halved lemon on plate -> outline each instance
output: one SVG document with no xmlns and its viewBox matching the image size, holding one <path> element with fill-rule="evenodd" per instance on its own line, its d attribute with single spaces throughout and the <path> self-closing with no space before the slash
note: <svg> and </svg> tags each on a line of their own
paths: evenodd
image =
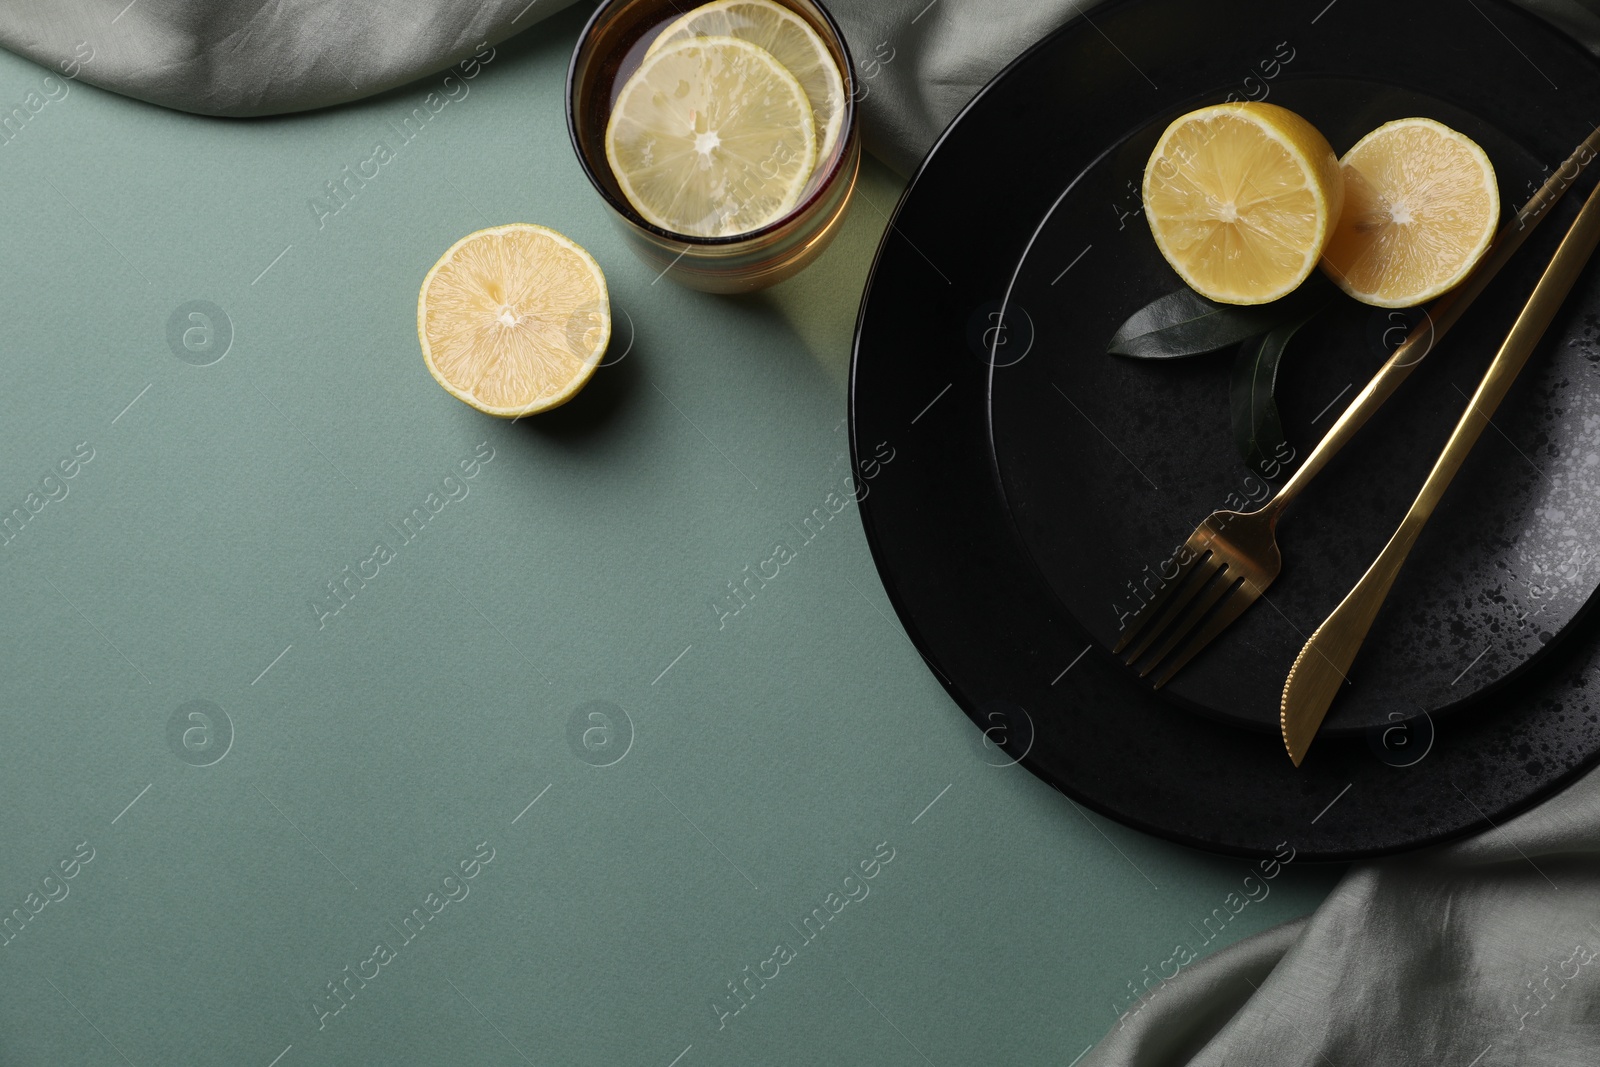
<svg viewBox="0 0 1600 1067">
<path fill-rule="evenodd" d="M 1348 294 L 1365 303 L 1382 307 L 1410 307 L 1425 303 L 1461 283 L 1486 252 L 1499 225 L 1500 203 L 1494 167 L 1483 150 L 1472 139 L 1429 118 L 1408 118 L 1387 123 L 1360 140 L 1341 160 L 1347 189 L 1345 209 L 1325 254 L 1324 272 Z"/>
<path fill-rule="evenodd" d="M 418 333 L 426 369 L 447 392 L 480 411 L 497 417 L 516 418 L 557 407 L 573 397 L 587 383 L 605 353 L 612 329 L 607 285 L 599 266 L 587 251 L 560 233 L 542 226 L 520 223 L 483 229 L 462 238 L 449 248 L 425 275 L 418 298 Z"/>
<path fill-rule="evenodd" d="M 1146 166 L 1142 191 L 1145 213 L 1160 252 L 1189 286 L 1210 299 L 1229 304 L 1259 304 L 1278 299 L 1297 288 L 1315 269 L 1339 218 L 1344 200 L 1344 184 L 1336 155 L 1323 135 L 1305 119 L 1275 104 L 1245 102 L 1206 107 L 1180 117 L 1165 130 Z"/>
<path fill-rule="evenodd" d="M 671 232 L 700 237 L 723 237 L 754 231 L 784 216 L 796 205 L 818 159 L 813 109 L 795 76 L 762 47 L 732 36 L 687 36 L 663 45 L 645 58 L 620 91 L 609 118 L 605 137 L 606 157 L 625 197 L 646 221 Z"/>
</svg>

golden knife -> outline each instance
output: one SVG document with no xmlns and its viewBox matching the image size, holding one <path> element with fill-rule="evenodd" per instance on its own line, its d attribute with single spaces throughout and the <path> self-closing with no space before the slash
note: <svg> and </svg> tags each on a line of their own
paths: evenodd
<svg viewBox="0 0 1600 1067">
<path fill-rule="evenodd" d="M 1288 675 L 1281 699 L 1280 723 L 1286 750 L 1296 766 L 1300 764 L 1348 672 L 1408 554 L 1428 519 L 1504 396 L 1542 338 L 1600 242 L 1600 191 L 1599 187 L 1588 198 L 1489 367 L 1399 528 L 1362 578 L 1304 645 Z"/>
</svg>

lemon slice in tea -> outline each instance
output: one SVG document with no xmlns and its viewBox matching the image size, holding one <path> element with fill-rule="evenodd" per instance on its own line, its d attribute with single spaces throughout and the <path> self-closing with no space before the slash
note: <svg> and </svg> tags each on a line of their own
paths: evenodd
<svg viewBox="0 0 1600 1067">
<path fill-rule="evenodd" d="M 608 123 L 605 140 L 607 158 L 623 194 L 646 221 L 675 233 L 705 237 L 731 236 L 759 229 L 793 209 L 815 165 L 817 145 L 811 107 L 798 80 L 767 51 L 745 40 L 724 36 L 682 38 L 648 54 L 620 91 Z"/>
<path fill-rule="evenodd" d="M 499 417 L 514 418 L 554 408 L 572 398 L 590 379 L 610 340 L 611 322 L 607 285 L 598 264 L 586 250 L 559 233 L 541 226 L 517 223 L 480 230 L 454 243 L 424 277 L 418 300 L 418 333 L 426 368 L 447 392 L 478 410 Z"/>
<path fill-rule="evenodd" d="M 845 111 L 845 85 L 840 71 L 822 38 L 801 16 L 770 0 L 716 0 L 688 12 L 662 29 L 645 54 L 652 54 L 663 46 L 688 37 L 729 36 L 748 41 L 770 53 L 802 85 L 812 109 L 817 142 L 817 160 L 824 164 L 839 139 Z"/>
<path fill-rule="evenodd" d="M 1499 223 L 1500 203 L 1494 168 L 1476 142 L 1432 119 L 1410 118 L 1390 122 L 1361 139 L 1342 159 L 1347 191 L 1345 210 L 1325 253 L 1324 272 L 1356 300 L 1382 307 L 1411 307 L 1437 297 L 1463 281 L 1487 250 Z"/>
<path fill-rule="evenodd" d="M 1180 117 L 1165 130 L 1146 167 L 1142 191 L 1145 211 L 1159 249 L 1184 281 L 1202 295 L 1225 304 L 1258 304 L 1278 299 L 1298 287 L 1314 270 L 1340 216 L 1345 191 L 1338 160 L 1326 139 L 1307 120 L 1277 105 L 1249 102 L 1208 106 Z"/>
</svg>

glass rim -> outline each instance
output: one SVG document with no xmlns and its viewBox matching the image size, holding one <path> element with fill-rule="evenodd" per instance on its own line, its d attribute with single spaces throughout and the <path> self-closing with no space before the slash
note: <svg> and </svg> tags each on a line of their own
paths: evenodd
<svg viewBox="0 0 1600 1067">
<path fill-rule="evenodd" d="M 828 169 L 809 194 L 778 218 L 755 230 L 717 237 L 707 237 L 683 234 L 660 227 L 643 218 L 625 199 L 613 195 L 596 172 L 584 150 L 577 126 L 576 102 L 578 65 L 597 22 L 612 7 L 632 0 L 603 0 L 585 23 L 573 52 L 567 73 L 565 109 L 569 138 L 584 174 L 605 202 L 629 223 L 651 234 L 692 247 L 718 248 L 751 241 L 777 234 L 817 203 L 843 171 L 851 149 L 851 140 L 857 136 L 854 61 L 847 41 L 839 25 L 821 0 L 806 0 L 820 16 L 844 57 L 845 110 L 834 158 Z"/>
</svg>

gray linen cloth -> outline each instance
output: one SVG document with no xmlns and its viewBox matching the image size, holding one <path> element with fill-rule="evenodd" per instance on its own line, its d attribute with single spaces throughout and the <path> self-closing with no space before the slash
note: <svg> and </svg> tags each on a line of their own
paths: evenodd
<svg viewBox="0 0 1600 1067">
<path fill-rule="evenodd" d="M 1405 857 L 1354 866 L 1314 915 L 1254 937 L 1164 979 L 1151 980 L 1082 1067 L 1330 1067 L 1435 1064 L 1463 1067 L 1600 1064 L 1600 773 L 1595 770 L 1535 809 L 1482 836 Z M 243 116 L 306 110 L 369 95 L 446 68 L 570 5 L 572 0 L 485 0 L 468 4 L 418 0 L 5 0 L 0 7 L 0 43 L 60 73 L 157 104 L 204 114 Z M 851 42 L 867 91 L 863 101 L 868 148 L 906 175 L 964 103 L 1026 45 L 1093 5 L 1085 0 L 828 0 Z M 1521 0 L 1599 54 L 1600 0 Z"/>
</svg>

